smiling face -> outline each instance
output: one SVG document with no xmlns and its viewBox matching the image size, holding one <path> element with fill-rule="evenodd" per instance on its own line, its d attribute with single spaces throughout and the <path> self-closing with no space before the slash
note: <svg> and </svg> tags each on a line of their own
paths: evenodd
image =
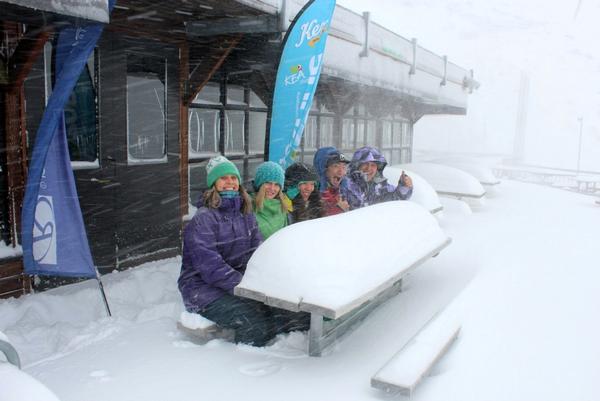
<svg viewBox="0 0 600 401">
<path fill-rule="evenodd" d="M 268 199 L 274 199 L 279 193 L 281 188 L 280 188 L 279 184 L 272 182 L 267 182 L 262 185 L 265 189 L 265 197 Z"/>
<path fill-rule="evenodd" d="M 378 165 L 374 162 L 364 162 L 366 163 L 362 163 L 359 167 L 359 170 L 364 174 L 366 178 L 369 182 L 373 180 L 373 179 L 377 173 L 378 169 Z"/>
<path fill-rule="evenodd" d="M 326 170 L 326 177 L 331 186 L 338 188 L 343 178 L 346 175 L 347 163 L 338 162 L 337 163 L 333 163 L 328 166 Z"/>
<path fill-rule="evenodd" d="M 315 188 L 315 182 L 313 181 L 305 181 L 307 182 L 302 182 L 298 184 L 298 189 L 303 200 L 306 202 Z"/>
<path fill-rule="evenodd" d="M 218 192 L 229 191 L 239 191 L 239 182 L 238 178 L 234 175 L 226 175 L 217 179 L 214 184 L 215 188 Z"/>
</svg>

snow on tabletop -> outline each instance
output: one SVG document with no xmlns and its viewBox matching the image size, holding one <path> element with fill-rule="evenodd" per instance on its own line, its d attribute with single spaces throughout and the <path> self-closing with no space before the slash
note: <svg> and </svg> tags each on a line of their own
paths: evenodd
<svg viewBox="0 0 600 401">
<path fill-rule="evenodd" d="M 432 252 L 444 246 L 449 240 L 439 226 L 437 220 L 426 210 L 413 202 L 395 201 L 375 205 L 342 214 L 291 225 L 277 232 L 263 243 L 255 252 L 249 261 L 246 272 L 238 288 L 264 294 L 269 297 L 295 305 L 317 307 L 329 310 L 329 317 L 339 317 L 353 308 L 355 303 L 399 275 Z"/>
<path fill-rule="evenodd" d="M 0 332 L 0 340 L 4 341 L 8 343 L 10 343 L 10 341 L 8 337 L 1 331 Z"/>
<path fill-rule="evenodd" d="M 10 364 L 4 363 L 0 363 L 0 401 L 59 401 L 59 399 L 51 390 L 25 372 Z"/>
<path fill-rule="evenodd" d="M 483 185 L 495 185 L 501 182 L 496 178 L 491 169 L 481 161 L 473 158 L 459 157 L 445 157 L 443 158 L 437 158 L 429 161 L 433 163 L 444 165 L 456 168 L 465 172 L 473 176 Z"/>
<path fill-rule="evenodd" d="M 396 185 L 403 170 L 409 176 L 410 176 L 413 182 L 413 192 L 409 200 L 422 206 L 432 213 L 435 213 L 442 210 L 443 208 L 439 198 L 432 186 L 422 177 L 415 172 L 391 166 L 388 166 L 384 169 L 383 174 L 390 184 Z"/>
<path fill-rule="evenodd" d="M 372 381 L 374 387 L 383 388 L 392 388 L 412 392 L 416 386 L 443 355 L 456 338 L 460 330 L 460 325 L 455 318 L 451 319 L 439 315 L 430 322 L 404 347 L 396 354 L 373 376 Z"/>
<path fill-rule="evenodd" d="M 180 316 L 180 323 L 185 327 L 192 330 L 201 329 L 205 329 L 209 327 L 216 325 L 214 322 L 198 314 L 185 311 L 183 311 Z"/>
<path fill-rule="evenodd" d="M 475 197 L 480 197 L 486 194 L 483 187 L 477 179 L 471 175 L 461 170 L 448 166 L 432 163 L 424 163 L 411 163 L 395 165 L 393 167 L 410 170 L 420 175 L 438 192 Z"/>
</svg>

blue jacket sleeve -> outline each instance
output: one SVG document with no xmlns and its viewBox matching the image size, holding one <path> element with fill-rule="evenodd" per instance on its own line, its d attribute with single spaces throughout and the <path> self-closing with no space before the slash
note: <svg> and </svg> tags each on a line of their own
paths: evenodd
<svg viewBox="0 0 600 401">
<path fill-rule="evenodd" d="M 216 245 L 218 241 L 216 231 L 217 221 L 207 213 L 196 215 L 186 228 L 184 238 L 184 245 L 191 253 L 192 259 L 192 267 L 194 271 L 201 275 L 202 279 L 207 283 L 227 291 L 232 291 L 235 286 L 241 281 L 243 274 L 226 263 L 223 257 L 218 251 Z"/>
</svg>

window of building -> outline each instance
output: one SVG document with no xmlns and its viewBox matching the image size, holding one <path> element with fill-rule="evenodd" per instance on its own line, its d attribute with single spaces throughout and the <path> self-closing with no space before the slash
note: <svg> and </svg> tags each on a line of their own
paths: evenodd
<svg viewBox="0 0 600 401">
<path fill-rule="evenodd" d="M 410 123 L 408 121 L 397 116 L 391 115 L 382 121 L 382 144 L 381 149 L 385 157 L 389 164 L 407 163 L 411 161 L 412 148 L 411 131 Z"/>
<path fill-rule="evenodd" d="M 89 57 L 65 105 L 64 110 L 66 133 L 71 164 L 74 169 L 93 168 L 99 167 L 98 124 L 98 88 L 98 56 L 97 51 L 93 51 Z M 47 42 L 44 46 L 44 52 L 45 101 L 47 103 L 52 92 L 55 68 L 53 64 L 54 54 L 54 46 L 52 42 Z"/>
<path fill-rule="evenodd" d="M 221 78 L 219 82 L 210 82 L 201 90 L 189 107 L 189 168 L 190 180 L 189 189 L 190 203 L 195 204 L 200 193 L 206 189 L 206 171 L 198 172 L 197 169 L 204 170 L 207 160 L 217 154 L 223 154 L 238 166 L 244 182 L 251 180 L 258 165 L 263 162 L 264 157 L 265 137 L 267 126 L 267 106 L 249 86 L 245 85 L 227 83 L 226 78 Z M 194 178 L 200 181 L 193 182 Z"/>
<path fill-rule="evenodd" d="M 167 162 L 166 135 L 167 130 L 166 117 L 166 102 L 167 64 L 165 59 L 153 57 L 128 55 L 127 64 L 127 120 L 128 164 L 142 164 L 162 162 Z"/>
</svg>

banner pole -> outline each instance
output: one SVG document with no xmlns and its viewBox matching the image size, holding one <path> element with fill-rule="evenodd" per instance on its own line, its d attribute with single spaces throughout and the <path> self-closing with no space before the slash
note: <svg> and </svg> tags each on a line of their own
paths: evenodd
<svg viewBox="0 0 600 401">
<path fill-rule="evenodd" d="M 108 304 L 106 295 L 104 289 L 103 284 L 101 280 L 99 272 L 97 268 L 95 268 L 96 272 L 96 279 L 97 279 L 102 298 L 104 303 L 105 309 L 109 317 L 112 317 L 112 315 Z"/>
</svg>

